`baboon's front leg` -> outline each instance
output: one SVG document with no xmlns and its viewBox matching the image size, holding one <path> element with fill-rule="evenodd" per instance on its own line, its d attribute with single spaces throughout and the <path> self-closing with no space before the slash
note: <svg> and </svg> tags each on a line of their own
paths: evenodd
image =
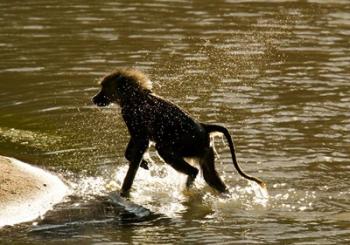
<svg viewBox="0 0 350 245">
<path fill-rule="evenodd" d="M 132 138 L 131 138 L 127 146 L 127 148 L 125 152 L 125 157 L 128 161 L 132 161 L 132 157 L 135 153 L 136 150 L 137 152 L 137 147 L 134 139 Z M 141 167 L 147 170 L 149 169 L 148 164 L 149 163 L 145 160 L 143 158 L 140 164 L 140 168 Z"/>
<path fill-rule="evenodd" d="M 129 160 L 129 168 L 128 170 L 122 186 L 121 193 L 122 196 L 127 196 L 131 187 L 137 171 L 139 167 L 143 157 L 143 155 L 147 149 L 149 144 L 148 140 L 144 139 L 136 139 L 132 138 L 129 143 L 129 144 L 125 153 L 126 158 Z"/>
</svg>

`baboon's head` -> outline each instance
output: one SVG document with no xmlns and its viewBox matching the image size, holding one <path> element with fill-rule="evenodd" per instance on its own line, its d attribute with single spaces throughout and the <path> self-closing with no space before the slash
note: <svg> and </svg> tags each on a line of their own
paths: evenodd
<svg viewBox="0 0 350 245">
<path fill-rule="evenodd" d="M 106 76 L 100 81 L 101 89 L 92 99 L 94 104 L 101 107 L 109 105 L 111 103 L 115 103 L 119 104 L 127 98 L 132 98 L 133 96 L 137 96 L 141 93 L 150 93 L 152 88 L 152 84 L 148 77 L 140 71 L 132 68 L 123 68 L 125 69 L 120 69 Z"/>
</svg>

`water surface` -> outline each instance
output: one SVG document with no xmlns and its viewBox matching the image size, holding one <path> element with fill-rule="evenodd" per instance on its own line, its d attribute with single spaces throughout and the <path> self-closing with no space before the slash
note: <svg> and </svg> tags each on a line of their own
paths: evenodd
<svg viewBox="0 0 350 245">
<path fill-rule="evenodd" d="M 0 242 L 28 243 L 33 244 L 40 242 L 66 244 L 84 243 L 109 244 L 145 243 L 156 244 L 168 243 L 289 244 L 346 244 L 350 241 L 349 213 L 350 98 L 350 6 L 348 1 L 311 0 L 307 1 L 161 1 L 37 1 L 1 1 L 0 6 L 0 48 L 2 56 L 0 63 L 0 154 L 15 157 L 27 162 L 36 164 L 61 174 L 70 184 L 74 193 L 41 220 L 0 230 Z M 144 207 L 141 211 L 129 210 L 127 205 L 114 205 L 107 201 L 106 192 L 119 189 L 127 167 L 124 151 L 129 138 L 116 106 L 100 110 L 91 105 L 90 99 L 98 90 L 97 81 L 105 74 L 120 66 L 133 66 L 145 71 L 154 83 L 154 92 L 178 104 L 199 120 L 218 123 L 227 127 L 236 141 L 239 161 L 246 171 L 265 180 L 268 184 L 269 196 L 265 197 L 253 186 L 240 178 L 233 169 L 228 148 L 217 138 L 216 147 L 220 157 L 217 161 L 217 168 L 230 188 L 230 195 L 226 197 L 218 196 L 198 178 L 193 191 L 183 192 L 184 178 L 167 166 L 151 151 L 152 162 L 150 171 L 139 170 L 130 201 Z"/>
</svg>

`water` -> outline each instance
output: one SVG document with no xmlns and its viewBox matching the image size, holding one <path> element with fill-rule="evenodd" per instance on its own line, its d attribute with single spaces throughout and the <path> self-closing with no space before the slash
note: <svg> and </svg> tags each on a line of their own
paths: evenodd
<svg viewBox="0 0 350 245">
<path fill-rule="evenodd" d="M 61 174 L 70 184 L 75 193 L 40 220 L 0 230 L 0 242 L 27 243 L 91 244 L 163 243 L 291 244 L 346 244 L 350 241 L 349 206 L 350 104 L 350 6 L 347 0 L 273 1 L 139 1 L 126 1 L 1 1 L 0 6 L 0 47 L 2 58 L 0 62 L 0 153 L 42 166 Z M 149 74 L 154 83 L 154 92 L 178 104 L 202 121 L 220 123 L 228 128 L 236 141 L 240 164 L 248 173 L 261 178 L 268 183 L 268 197 L 235 174 L 227 147 L 216 139 L 216 147 L 220 157 L 217 161 L 218 171 L 230 189 L 228 197 L 214 194 L 199 177 L 190 193 L 183 190 L 184 178 L 167 166 L 151 151 L 152 162 L 150 171 L 140 170 L 135 181 L 130 203 L 119 205 L 108 202 L 108 193 L 119 188 L 128 164 L 122 155 L 129 138 L 116 106 L 100 110 L 91 105 L 90 99 L 98 90 L 97 81 L 103 75 L 119 66 L 135 66 Z M 140 205 L 138 211 L 129 211 L 132 203 Z"/>
</svg>

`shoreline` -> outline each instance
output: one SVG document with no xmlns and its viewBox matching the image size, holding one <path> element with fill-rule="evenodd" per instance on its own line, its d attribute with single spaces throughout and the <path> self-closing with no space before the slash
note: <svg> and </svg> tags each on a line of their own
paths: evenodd
<svg viewBox="0 0 350 245">
<path fill-rule="evenodd" d="M 70 192 L 68 186 L 57 176 L 50 172 L 10 157 L 0 156 L 0 228 L 4 226 L 17 224 L 34 220 L 43 215 L 55 205 L 63 200 Z"/>
</svg>

